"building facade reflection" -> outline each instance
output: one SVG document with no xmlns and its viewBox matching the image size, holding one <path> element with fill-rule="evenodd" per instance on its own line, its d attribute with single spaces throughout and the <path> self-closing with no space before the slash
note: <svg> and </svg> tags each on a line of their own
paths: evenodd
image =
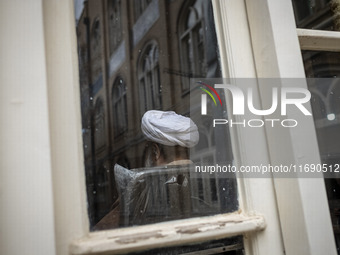
<svg viewBox="0 0 340 255">
<path fill-rule="evenodd" d="M 167 111 L 171 110 L 182 115 L 189 115 L 190 107 L 190 78 L 213 78 L 221 76 L 211 1 L 157 0 L 140 1 L 130 0 L 126 1 L 114 0 L 90 0 L 85 2 L 82 14 L 77 22 L 77 32 L 78 42 L 83 134 L 86 178 L 91 227 L 102 218 L 111 208 L 118 196 L 114 184 L 113 164 L 117 163 L 127 168 L 139 168 L 143 166 L 143 153 L 145 142 L 140 129 L 140 119 L 147 110 L 156 109 Z M 215 156 L 203 149 L 216 144 L 215 136 L 205 126 L 200 129 L 201 141 L 196 150 L 208 160 L 214 160 Z M 207 185 L 216 191 L 207 190 L 210 198 L 214 194 L 212 199 L 218 199 L 217 182 L 209 180 Z M 205 191 L 204 184 L 197 183 Z"/>
</svg>

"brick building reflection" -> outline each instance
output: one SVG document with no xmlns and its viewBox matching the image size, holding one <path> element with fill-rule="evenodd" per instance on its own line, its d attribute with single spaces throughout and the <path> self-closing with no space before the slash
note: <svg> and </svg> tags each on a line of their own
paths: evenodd
<svg viewBox="0 0 340 255">
<path fill-rule="evenodd" d="M 143 166 L 144 139 L 140 130 L 140 120 L 145 111 L 151 109 L 172 110 L 183 115 L 189 115 L 190 90 L 189 79 L 193 77 L 220 77 L 220 71 L 216 38 L 211 3 L 203 0 L 190 1 L 178 0 L 91 0 L 85 1 L 80 18 L 77 21 L 77 30 L 82 111 L 82 118 L 85 164 L 90 220 L 92 226 L 109 211 L 117 196 L 114 185 L 113 165 L 117 163 L 128 168 L 137 168 Z M 201 141 L 197 149 L 215 145 L 214 137 L 208 127 L 202 127 L 205 131 L 200 133 Z M 210 181 L 208 192 L 214 194 L 213 199 L 218 199 L 215 181 Z M 214 156 L 206 152 L 200 154 L 214 161 Z"/>
</svg>

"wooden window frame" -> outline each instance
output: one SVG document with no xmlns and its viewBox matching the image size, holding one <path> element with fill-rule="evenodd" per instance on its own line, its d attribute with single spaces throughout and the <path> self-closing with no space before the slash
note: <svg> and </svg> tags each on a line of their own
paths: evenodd
<svg viewBox="0 0 340 255">
<path fill-rule="evenodd" d="M 340 52 L 340 32 L 330 31 L 317 30 L 305 29 L 297 29 L 297 34 L 299 39 L 301 50 L 325 51 Z"/>
<path fill-rule="evenodd" d="M 336 254 L 335 245 L 324 182 L 322 175 L 313 179 L 301 178 L 279 179 L 274 176 L 273 180 L 281 225 L 282 237 L 286 254 Z M 260 0 L 256 1 L 246 0 L 251 37 L 257 77 L 262 78 L 270 78 L 274 77 L 285 78 L 305 78 L 305 74 L 295 22 L 293 9 L 291 1 L 280 1 Z M 320 159 L 315 129 L 312 117 L 297 127 L 287 132 L 266 130 L 266 136 L 270 160 L 274 166 L 283 162 L 290 162 L 296 164 L 320 163 Z M 266 96 L 268 89 L 259 86 L 260 95 L 264 104 L 269 103 L 270 97 Z M 307 89 L 307 83 L 301 83 L 301 87 Z M 282 81 L 282 87 L 289 85 Z M 293 117 L 294 113 L 286 117 Z M 307 138 L 309 143 L 305 142 Z"/>
</svg>

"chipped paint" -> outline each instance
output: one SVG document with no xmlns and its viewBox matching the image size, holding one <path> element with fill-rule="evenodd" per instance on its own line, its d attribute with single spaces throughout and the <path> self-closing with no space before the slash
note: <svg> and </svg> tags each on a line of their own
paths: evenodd
<svg viewBox="0 0 340 255">
<path fill-rule="evenodd" d="M 181 245 L 190 242 L 197 242 L 240 235 L 246 233 L 263 230 L 266 226 L 263 216 L 258 215 L 250 216 L 243 215 L 236 211 L 235 213 L 175 221 L 141 226 L 107 231 L 93 232 L 82 239 L 74 241 L 70 246 L 71 254 L 92 254 L 103 253 L 105 254 L 131 252 L 139 250 L 168 246 Z"/>
<path fill-rule="evenodd" d="M 137 234 L 128 236 L 122 237 L 117 240 L 116 239 L 116 243 L 123 244 L 136 243 L 140 241 L 146 240 L 152 238 L 160 238 L 165 236 L 161 234 L 160 231 L 153 231 L 153 232 Z"/>
</svg>

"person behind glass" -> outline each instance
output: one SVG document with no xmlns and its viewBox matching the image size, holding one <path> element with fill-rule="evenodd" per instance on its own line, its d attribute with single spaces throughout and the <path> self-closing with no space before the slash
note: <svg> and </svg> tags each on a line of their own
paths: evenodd
<svg viewBox="0 0 340 255">
<path fill-rule="evenodd" d="M 188 158 L 188 149 L 196 145 L 199 140 L 199 133 L 196 125 L 190 118 L 179 115 L 172 111 L 160 111 L 152 110 L 145 113 L 142 119 L 141 128 L 144 135 L 147 141 L 144 153 L 144 162 L 146 168 L 165 165 L 184 165 L 193 163 Z M 101 230 L 119 227 L 119 220 L 120 202 L 119 199 L 115 202 L 114 208 L 94 226 L 93 230 Z"/>
<path fill-rule="evenodd" d="M 180 115 L 179 115 L 172 111 L 166 111 L 150 110 L 145 113 L 142 119 L 141 128 L 144 135 L 147 141 L 143 156 L 145 167 L 152 167 L 166 165 L 179 165 L 190 164 L 193 162 L 189 160 L 188 149 L 196 145 L 199 140 L 199 135 L 197 126 L 190 118 Z"/>
</svg>

